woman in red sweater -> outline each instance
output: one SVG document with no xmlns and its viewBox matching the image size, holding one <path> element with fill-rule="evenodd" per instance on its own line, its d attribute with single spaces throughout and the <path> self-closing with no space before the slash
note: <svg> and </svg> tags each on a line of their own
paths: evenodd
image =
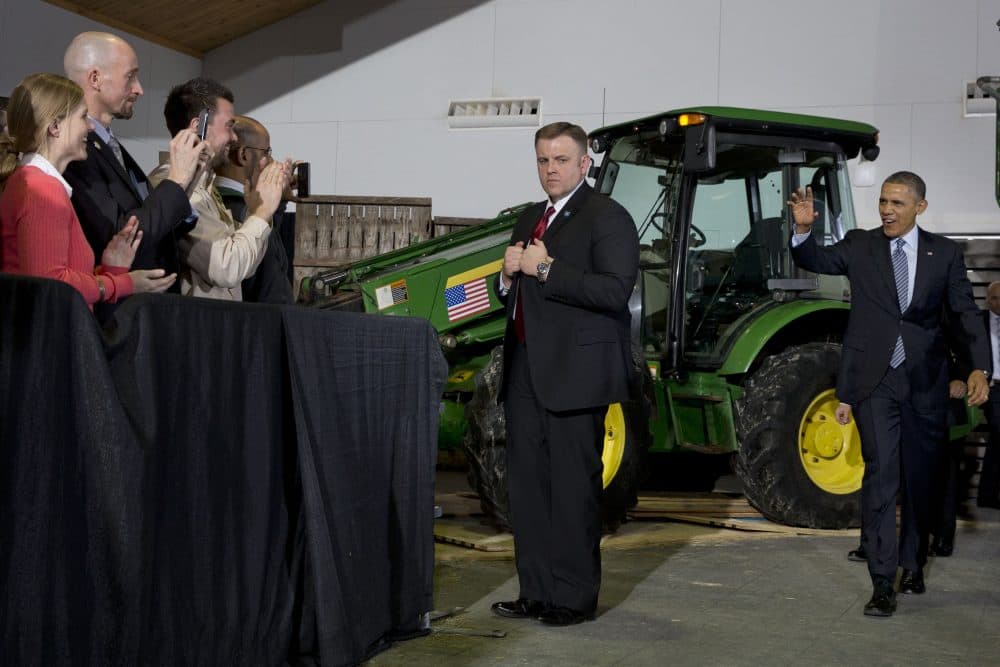
<svg viewBox="0 0 1000 667">
<path fill-rule="evenodd" d="M 162 269 L 128 271 L 142 236 L 134 216 L 107 246 L 96 269 L 94 255 L 85 237 L 70 200 L 71 189 L 61 175 L 69 162 L 85 158 L 89 124 L 82 91 L 76 83 L 56 74 L 35 74 L 26 78 L 12 92 L 8 107 L 8 136 L 0 136 L 0 252 L 0 271 L 57 279 L 74 286 L 83 296 L 89 307 L 100 301 L 114 302 L 133 293 L 165 291 L 175 280 L 175 274 L 166 275 Z"/>
</svg>

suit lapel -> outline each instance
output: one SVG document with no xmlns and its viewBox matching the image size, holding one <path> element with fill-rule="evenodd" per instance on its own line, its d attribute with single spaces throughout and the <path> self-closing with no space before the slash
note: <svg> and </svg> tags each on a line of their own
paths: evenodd
<svg viewBox="0 0 1000 667">
<path fill-rule="evenodd" d="M 533 231 L 540 218 L 541 218 L 548 204 L 547 200 L 534 205 L 523 214 L 514 230 L 512 237 L 515 242 L 521 240 L 526 246 L 531 243 Z"/>
<path fill-rule="evenodd" d="M 148 182 L 142 169 L 130 154 L 124 146 L 121 146 L 123 157 L 127 167 L 139 182 Z M 126 173 L 128 183 L 134 187 L 133 179 Z"/>
<path fill-rule="evenodd" d="M 889 241 L 881 229 L 874 229 L 870 237 L 871 246 L 870 251 L 872 254 L 877 268 L 877 272 L 884 282 L 885 287 L 892 296 L 894 302 L 898 305 L 899 301 L 898 294 L 895 284 L 895 276 L 891 258 Z"/>
<path fill-rule="evenodd" d="M 909 304 L 922 303 L 929 288 L 932 272 L 930 268 L 935 260 L 936 243 L 934 237 L 918 228 L 918 240 L 916 269 L 913 293 Z"/>
<path fill-rule="evenodd" d="M 135 195 L 137 199 L 142 200 L 135 188 L 134 184 L 122 165 L 117 159 L 112 149 L 94 132 L 90 132 L 88 138 L 89 144 L 95 152 L 120 178 Z M 123 156 L 127 155 L 123 148 Z M 126 157 L 126 162 L 131 157 Z"/>
<path fill-rule="evenodd" d="M 512 238 L 515 243 L 519 240 L 525 243 L 526 246 L 531 243 L 533 231 L 540 218 L 541 218 L 549 202 L 545 200 L 534 205 L 527 210 L 521 217 L 515 227 L 512 234 Z M 511 288 L 516 294 L 519 290 L 519 285 L 523 274 L 517 273 Z"/>
<path fill-rule="evenodd" d="M 585 181 L 567 202 L 557 216 L 555 220 L 551 222 L 546 232 L 543 236 L 543 240 L 547 244 L 551 242 L 560 232 L 567 225 L 569 221 L 582 206 L 591 192 L 590 187 Z"/>
</svg>

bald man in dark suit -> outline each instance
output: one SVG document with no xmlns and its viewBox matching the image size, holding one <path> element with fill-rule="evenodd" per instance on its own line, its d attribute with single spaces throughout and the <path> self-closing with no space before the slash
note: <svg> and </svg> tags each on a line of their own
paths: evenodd
<svg viewBox="0 0 1000 667">
<path fill-rule="evenodd" d="M 73 189 L 72 202 L 88 241 L 98 258 L 110 240 L 133 215 L 137 218 L 144 235 L 132 265 L 136 269 L 163 269 L 169 274 L 179 270 L 176 236 L 186 233 L 198 220 L 185 193 L 201 164 L 207 161 L 206 145 L 190 130 L 175 136 L 169 145 L 172 169 L 170 177 L 153 189 L 144 172 L 111 130 L 112 120 L 126 120 L 132 117 L 135 103 L 144 91 L 139 79 L 139 62 L 134 49 L 117 35 L 101 32 L 87 32 L 76 35 L 65 52 L 64 65 L 67 77 L 75 81 L 83 90 L 92 129 L 87 138 L 87 158 L 68 165 L 63 175 Z M 103 319 L 114 309 L 110 304 L 99 304 L 98 316 Z M 179 280 L 169 291 L 179 292 Z"/>
</svg>

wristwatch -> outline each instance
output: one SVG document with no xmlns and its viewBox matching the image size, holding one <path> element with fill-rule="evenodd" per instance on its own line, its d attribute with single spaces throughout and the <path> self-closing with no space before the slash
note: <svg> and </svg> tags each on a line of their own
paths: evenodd
<svg viewBox="0 0 1000 667">
<path fill-rule="evenodd" d="M 545 283 L 550 267 L 550 262 L 542 261 L 536 266 L 537 272 L 537 279 L 541 282 Z"/>
</svg>

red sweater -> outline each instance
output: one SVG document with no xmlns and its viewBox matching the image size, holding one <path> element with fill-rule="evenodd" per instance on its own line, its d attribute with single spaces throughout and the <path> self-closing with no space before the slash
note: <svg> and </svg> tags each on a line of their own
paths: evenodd
<svg viewBox="0 0 1000 667">
<path fill-rule="evenodd" d="M 17 168 L 7 181 L 0 199 L 0 270 L 11 273 L 56 279 L 70 284 L 80 292 L 91 309 L 100 297 L 98 278 L 104 282 L 105 301 L 112 302 L 130 295 L 133 289 L 131 277 L 127 273 L 128 267 L 95 267 L 94 254 L 86 239 L 65 188 L 58 180 L 31 166 L 22 166 Z"/>
</svg>

